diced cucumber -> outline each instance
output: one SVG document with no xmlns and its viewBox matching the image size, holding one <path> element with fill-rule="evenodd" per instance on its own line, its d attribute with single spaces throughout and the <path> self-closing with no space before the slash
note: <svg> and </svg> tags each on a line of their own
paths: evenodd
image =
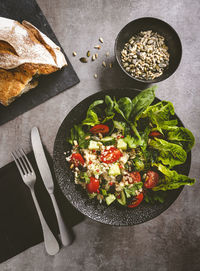
<svg viewBox="0 0 200 271">
<path fill-rule="evenodd" d="M 102 138 L 101 141 L 104 145 L 108 146 L 109 145 L 114 145 L 115 143 L 115 139 L 113 137 L 109 136 Z"/>
<path fill-rule="evenodd" d="M 124 191 L 121 191 L 121 198 L 118 199 L 117 197 L 117 201 L 122 205 L 125 205 L 126 203 L 126 197 Z"/>
<path fill-rule="evenodd" d="M 105 198 L 107 205 L 109 205 L 114 201 L 115 201 L 116 198 L 115 195 L 111 194 L 108 194 L 110 195 Z"/>
<path fill-rule="evenodd" d="M 121 174 L 120 169 L 117 163 L 113 164 L 112 164 L 109 170 L 108 174 L 114 176 L 120 175 Z"/>
<path fill-rule="evenodd" d="M 117 148 L 123 150 L 127 150 L 127 144 L 121 137 L 117 142 Z"/>
<path fill-rule="evenodd" d="M 99 149 L 99 145 L 98 142 L 91 140 L 90 140 L 88 148 L 90 150 L 98 150 Z"/>
</svg>

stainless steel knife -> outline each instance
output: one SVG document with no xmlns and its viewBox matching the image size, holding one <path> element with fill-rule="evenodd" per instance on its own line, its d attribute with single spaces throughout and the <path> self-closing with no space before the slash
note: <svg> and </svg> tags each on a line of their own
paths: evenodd
<svg viewBox="0 0 200 271">
<path fill-rule="evenodd" d="M 60 232 L 61 240 L 63 245 L 66 246 L 72 243 L 72 235 L 71 230 L 66 227 L 56 201 L 54 194 L 54 184 L 51 172 L 45 155 L 40 136 L 39 131 L 37 127 L 33 127 L 31 131 L 31 140 L 34 153 L 37 164 L 38 167 L 43 181 L 46 188 L 51 198 L 53 204 L 57 219 Z"/>
</svg>

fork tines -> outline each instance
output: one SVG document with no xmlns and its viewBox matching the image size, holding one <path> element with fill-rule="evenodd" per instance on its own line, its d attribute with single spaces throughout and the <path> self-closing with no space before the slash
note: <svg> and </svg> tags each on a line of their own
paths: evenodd
<svg viewBox="0 0 200 271">
<path fill-rule="evenodd" d="M 18 149 L 20 150 L 13 151 L 11 154 L 14 160 L 21 175 L 22 176 L 32 174 L 34 174 L 34 171 L 24 151 L 22 150 L 24 149 Z"/>
</svg>

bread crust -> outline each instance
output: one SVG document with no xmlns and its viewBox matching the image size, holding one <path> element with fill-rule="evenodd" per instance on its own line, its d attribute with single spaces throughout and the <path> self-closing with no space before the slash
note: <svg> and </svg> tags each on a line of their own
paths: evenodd
<svg viewBox="0 0 200 271">
<path fill-rule="evenodd" d="M 21 24 L 16 21 L 1 17 L 0 18 L 0 102 L 7 107 L 15 98 L 37 86 L 37 81 L 32 79 L 35 75 L 46 74 L 46 75 L 56 71 L 67 65 L 67 63 L 64 56 L 57 45 L 30 23 L 24 20 Z"/>
</svg>

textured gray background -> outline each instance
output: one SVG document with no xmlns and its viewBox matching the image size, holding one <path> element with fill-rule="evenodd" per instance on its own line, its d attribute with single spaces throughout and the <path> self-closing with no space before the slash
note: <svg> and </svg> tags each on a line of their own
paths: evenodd
<svg viewBox="0 0 200 271">
<path fill-rule="evenodd" d="M 114 227 L 103 225 L 87 219 L 73 228 L 76 234 L 76 240 L 70 247 L 62 249 L 58 255 L 51 257 L 46 254 L 43 243 L 32 248 L 0 265 L 0 270 L 15 271 L 44 270 L 49 271 L 54 270 L 58 271 L 67 270 L 73 271 L 86 270 L 98 270 L 171 271 L 193 271 L 200 270 L 200 189 L 198 180 L 200 173 L 199 163 L 200 159 L 200 144 L 199 140 L 200 116 L 200 98 L 199 91 L 200 63 L 200 52 L 199 48 L 200 42 L 199 28 L 200 22 L 200 1 L 178 0 L 174 1 L 164 0 L 160 1 L 152 0 L 99 1 L 85 0 L 38 0 L 39 4 L 78 74 L 81 82 L 77 85 L 8 123 L 0 127 L 0 167 L 11 161 L 10 152 L 21 145 L 26 151 L 31 151 L 30 138 L 30 131 L 32 126 L 38 126 L 44 143 L 51 154 L 54 140 L 59 126 L 66 115 L 76 104 L 89 95 L 99 90 L 117 87 L 137 87 L 119 71 L 116 65 L 111 69 L 104 69 L 101 64 L 105 57 L 105 52 L 110 51 L 109 63 L 114 60 L 113 48 L 115 37 L 123 26 L 135 18 L 147 16 L 153 16 L 164 20 L 171 24 L 179 34 L 183 45 L 183 55 L 181 64 L 175 74 L 165 81 L 158 84 L 159 88 L 156 95 L 160 98 L 172 101 L 175 107 L 176 112 L 186 125 L 194 134 L 196 138 L 196 144 L 192 152 L 192 163 L 190 176 L 198 179 L 194 187 L 186 187 L 175 203 L 160 216 L 144 224 L 133 227 Z M 78 61 L 78 57 L 73 58 L 71 54 L 74 49 L 81 56 L 85 55 L 86 51 L 93 48 L 98 42 L 100 35 L 105 39 L 102 50 L 98 51 L 99 55 L 98 60 L 92 63 L 82 64 Z M 94 73 L 98 73 L 98 79 L 93 78 Z"/>
</svg>

